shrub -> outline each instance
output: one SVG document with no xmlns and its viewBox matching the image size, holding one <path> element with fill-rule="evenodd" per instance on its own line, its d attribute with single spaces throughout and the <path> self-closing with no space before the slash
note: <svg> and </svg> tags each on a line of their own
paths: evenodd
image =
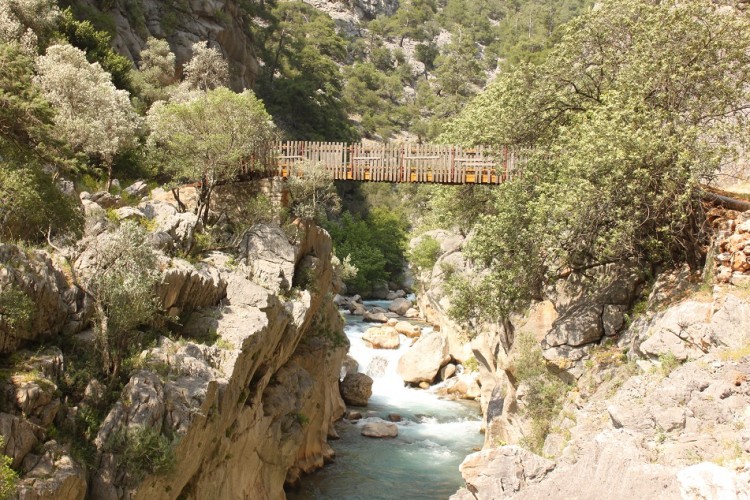
<svg viewBox="0 0 750 500">
<path fill-rule="evenodd" d="M 10 457 L 0 454 L 0 499 L 7 499 L 12 497 L 16 490 L 16 484 L 18 480 L 18 474 L 11 468 L 12 460 Z M 3 437 L 0 435 L 0 448 L 4 448 L 5 443 Z"/>
<path fill-rule="evenodd" d="M 409 254 L 409 261 L 419 269 L 430 270 L 436 262 L 440 254 L 440 243 L 434 238 L 430 236 L 423 236 Z"/>
<path fill-rule="evenodd" d="M 176 461 L 171 439 L 160 432 L 150 427 L 139 427 L 133 430 L 117 432 L 108 444 L 110 451 L 119 455 L 122 466 L 134 477 L 139 480 L 150 474 L 165 474 L 173 470 Z"/>
</svg>

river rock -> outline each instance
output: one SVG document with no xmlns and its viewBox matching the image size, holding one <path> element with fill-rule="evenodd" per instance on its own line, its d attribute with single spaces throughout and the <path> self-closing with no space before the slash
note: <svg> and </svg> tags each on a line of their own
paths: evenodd
<svg viewBox="0 0 750 500">
<path fill-rule="evenodd" d="M 389 318 L 386 324 L 390 327 L 394 327 L 399 323 L 398 319 L 394 318 Z"/>
<path fill-rule="evenodd" d="M 374 327 L 367 330 L 363 335 L 362 339 L 366 346 L 375 349 L 397 349 L 400 345 L 399 335 L 395 328 L 388 326 L 381 327 Z"/>
<path fill-rule="evenodd" d="M 403 420 L 402 416 L 396 413 L 390 413 L 388 416 L 388 420 L 392 422 L 399 422 Z"/>
<path fill-rule="evenodd" d="M 394 299 L 388 307 L 388 310 L 401 316 L 402 316 L 413 306 L 412 302 L 407 299 L 403 298 Z"/>
<path fill-rule="evenodd" d="M 363 304 L 359 303 L 351 303 L 349 306 L 349 310 L 352 315 L 363 316 L 368 313 L 366 309 Z"/>
<path fill-rule="evenodd" d="M 409 350 L 403 355 L 399 361 L 397 370 L 399 374 L 405 382 L 409 383 L 432 382 L 435 378 L 440 368 L 451 359 L 448 354 L 448 345 L 446 339 L 438 332 L 432 332 L 421 336 Z"/>
<path fill-rule="evenodd" d="M 363 315 L 363 321 L 368 322 L 387 323 L 388 318 L 385 313 L 379 312 L 372 312 L 366 311 Z"/>
<path fill-rule="evenodd" d="M 346 403 L 355 406 L 366 406 L 372 393 L 372 378 L 365 374 L 359 373 L 348 374 L 340 384 L 340 390 L 342 397 Z"/>
<path fill-rule="evenodd" d="M 349 411 L 346 418 L 350 421 L 354 422 L 362 419 L 362 413 L 358 411 Z"/>
<path fill-rule="evenodd" d="M 394 326 L 395 330 L 399 333 L 406 335 L 408 337 L 413 338 L 417 337 L 421 334 L 421 330 L 418 326 L 413 324 L 406 321 L 398 321 Z"/>
<path fill-rule="evenodd" d="M 398 436 L 398 426 L 393 423 L 388 422 L 378 419 L 376 421 L 365 423 L 362 428 L 361 435 L 374 438 L 392 438 Z"/>
<path fill-rule="evenodd" d="M 419 313 L 418 309 L 411 307 L 413 308 L 408 309 L 404 315 L 404 317 L 411 319 L 419 317 Z"/>
<path fill-rule="evenodd" d="M 342 366 L 342 371 L 345 377 L 346 374 L 353 374 L 358 373 L 359 365 L 358 361 L 351 356 L 347 355 L 344 360 Z"/>
<path fill-rule="evenodd" d="M 456 373 L 456 365 L 452 363 L 450 363 L 441 368 L 440 371 L 440 379 L 442 380 L 446 380 L 451 377 Z"/>
</svg>

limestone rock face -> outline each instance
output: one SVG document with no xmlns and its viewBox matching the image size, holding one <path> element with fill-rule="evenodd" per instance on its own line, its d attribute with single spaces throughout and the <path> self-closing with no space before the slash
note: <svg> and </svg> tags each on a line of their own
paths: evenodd
<svg viewBox="0 0 750 500">
<path fill-rule="evenodd" d="M 247 269 L 247 277 L 274 292 L 291 290 L 295 268 L 295 248 L 290 244 L 286 235 L 280 227 L 267 224 L 261 224 L 253 227 L 245 234 L 241 246 L 242 253 L 245 259 L 244 263 Z"/>
<path fill-rule="evenodd" d="M 194 309 L 216 305 L 226 295 L 227 282 L 225 278 L 221 276 L 217 269 L 200 264 L 196 267 L 181 259 L 172 259 L 162 275 L 161 280 L 157 287 L 157 293 L 164 311 L 171 316 L 179 316 Z"/>
<path fill-rule="evenodd" d="M 43 446 L 42 454 L 38 456 L 29 455 L 24 461 L 24 469 L 28 471 L 19 482 L 17 489 L 19 500 L 81 500 L 85 498 L 87 487 L 86 471 L 72 459 L 68 450 L 54 441 L 48 441 Z"/>
<path fill-rule="evenodd" d="M 441 367 L 447 363 L 450 359 L 447 342 L 440 332 L 432 332 L 421 336 L 409 350 L 400 358 L 397 369 L 399 374 L 405 382 L 411 383 L 432 382 L 436 376 Z"/>
<path fill-rule="evenodd" d="M 341 394 L 344 401 L 348 404 L 356 406 L 367 406 L 368 401 L 372 394 L 372 389 L 373 379 L 368 375 L 361 373 L 351 373 L 346 375 L 340 386 Z"/>
<path fill-rule="evenodd" d="M 193 0 L 184 4 L 182 8 L 168 8 L 159 1 L 148 0 L 140 3 L 138 13 L 134 13 L 131 6 L 125 2 L 116 2 L 105 14 L 112 15 L 116 28 L 112 44 L 117 51 L 133 60 L 138 61 L 140 51 L 145 47 L 147 38 L 151 36 L 167 40 L 176 56 L 178 68 L 182 67 L 192 56 L 192 46 L 196 41 L 211 40 L 211 46 L 219 49 L 229 62 L 231 87 L 237 91 L 251 87 L 258 73 L 258 64 L 255 54 L 252 41 L 246 31 L 238 2 L 234 0 L 226 2 L 211 0 Z M 83 0 L 81 3 L 93 9 L 99 9 L 100 4 L 92 0 Z"/>
<path fill-rule="evenodd" d="M 525 449 L 515 446 L 503 446 L 503 447 L 487 449 L 467 456 L 459 467 L 465 481 L 467 490 L 472 493 L 477 500 L 492 500 L 510 497 L 525 487 L 540 481 L 555 467 L 554 462 L 540 457 Z"/>
<path fill-rule="evenodd" d="M 374 349 L 397 349 L 400 345 L 399 333 L 394 327 L 388 326 L 378 327 L 370 328 L 363 334 L 362 339 L 367 346 Z"/>
<path fill-rule="evenodd" d="M 342 332 L 343 322 L 331 299 L 330 240 L 325 232 L 309 225 L 301 229 L 300 243 L 288 251 L 282 261 L 289 264 L 288 275 L 275 277 L 278 288 L 282 280 L 295 281 L 294 271 L 305 270 L 307 284 L 284 303 L 269 290 L 275 283 L 252 274 L 250 280 L 244 268 L 220 270 L 220 280 L 226 283 L 225 305 L 212 316 L 204 310 L 193 315 L 199 324 L 187 327 L 180 343 L 162 337 L 157 346 L 141 354 L 141 369 L 133 374 L 117 402 L 106 416 L 95 441 L 100 455 L 88 492 L 94 498 L 170 499 L 180 496 L 187 498 L 282 498 L 284 482 L 295 483 L 301 474 L 322 466 L 334 453 L 325 440 L 334 433 L 332 425 L 346 410 L 339 392 L 339 375 L 348 344 Z M 142 432 L 145 428 L 176 436 L 174 472 L 164 475 L 149 475 L 142 479 L 119 465 L 118 450 L 110 447 L 112 436 Z M 188 335 L 208 329 L 218 339 L 215 346 L 192 342 Z M 271 262 L 270 248 L 257 245 L 259 255 Z"/>
<path fill-rule="evenodd" d="M 62 272 L 57 268 L 50 255 L 40 250 L 25 251 L 14 245 L 0 244 L 0 293 L 12 291 L 19 293 L 30 302 L 31 306 L 29 321 L 18 320 L 11 324 L 8 318 L 0 317 L 0 353 L 8 353 L 14 351 L 24 342 L 49 340 L 66 330 L 75 333 L 80 330 L 88 314 L 83 292 Z"/>
</svg>

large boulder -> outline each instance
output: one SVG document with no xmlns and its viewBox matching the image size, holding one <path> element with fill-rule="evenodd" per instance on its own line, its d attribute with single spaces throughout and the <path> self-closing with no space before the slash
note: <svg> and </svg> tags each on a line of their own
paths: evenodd
<svg viewBox="0 0 750 500">
<path fill-rule="evenodd" d="M 404 316 L 409 309 L 412 308 L 413 304 L 410 300 L 403 298 L 397 298 L 392 301 L 388 307 L 388 310 L 399 315 L 400 316 Z"/>
<path fill-rule="evenodd" d="M 507 498 L 529 485 L 540 481 L 556 466 L 553 462 L 517 446 L 502 446 L 502 447 L 486 449 L 466 457 L 459 467 L 468 490 L 473 494 L 473 498 L 479 500 L 494 500 L 502 498 Z"/>
<path fill-rule="evenodd" d="M 450 357 L 448 353 L 448 344 L 445 338 L 438 332 L 432 332 L 421 336 L 409 350 L 403 355 L 399 361 L 397 370 L 399 374 L 405 382 L 417 384 L 421 382 L 432 382 L 436 376 L 441 367 L 450 361 Z"/>
<path fill-rule="evenodd" d="M 87 489 L 87 479 L 85 470 L 72 458 L 69 450 L 53 440 L 44 443 L 41 455 L 29 454 L 24 461 L 23 468 L 28 471 L 18 483 L 17 490 L 19 500 L 75 500 L 85 498 Z"/>
<path fill-rule="evenodd" d="M 249 229 L 244 236 L 240 247 L 247 270 L 247 277 L 274 292 L 286 291 L 291 289 L 295 270 L 295 248 L 289 242 L 288 238 L 282 229 L 276 225 L 264 224 L 258 224 Z"/>
<path fill-rule="evenodd" d="M 395 328 L 388 326 L 370 328 L 363 334 L 362 339 L 366 346 L 375 349 L 397 349 L 400 345 L 400 340 L 398 331 Z"/>
<path fill-rule="evenodd" d="M 363 436 L 375 438 L 392 438 L 398 436 L 398 427 L 396 424 L 379 419 L 365 423 L 362 428 L 361 433 Z"/>
<path fill-rule="evenodd" d="M 361 373 L 348 373 L 340 385 L 341 396 L 347 404 L 358 406 L 367 406 L 368 401 L 372 393 L 372 378 L 365 374 Z"/>
</svg>

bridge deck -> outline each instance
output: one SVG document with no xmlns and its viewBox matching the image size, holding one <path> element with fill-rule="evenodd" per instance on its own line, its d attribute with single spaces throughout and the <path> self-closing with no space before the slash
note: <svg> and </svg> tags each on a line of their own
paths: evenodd
<svg viewBox="0 0 750 500">
<path fill-rule="evenodd" d="M 520 173 L 525 161 L 523 152 L 505 147 L 499 150 L 486 147 L 463 148 L 459 146 L 418 144 L 380 144 L 372 145 L 318 142 L 289 141 L 278 143 L 272 155 L 270 171 L 282 177 L 294 175 L 302 162 L 320 163 L 338 180 L 385 182 L 398 183 L 409 182 L 451 184 L 498 184 Z"/>
</svg>

